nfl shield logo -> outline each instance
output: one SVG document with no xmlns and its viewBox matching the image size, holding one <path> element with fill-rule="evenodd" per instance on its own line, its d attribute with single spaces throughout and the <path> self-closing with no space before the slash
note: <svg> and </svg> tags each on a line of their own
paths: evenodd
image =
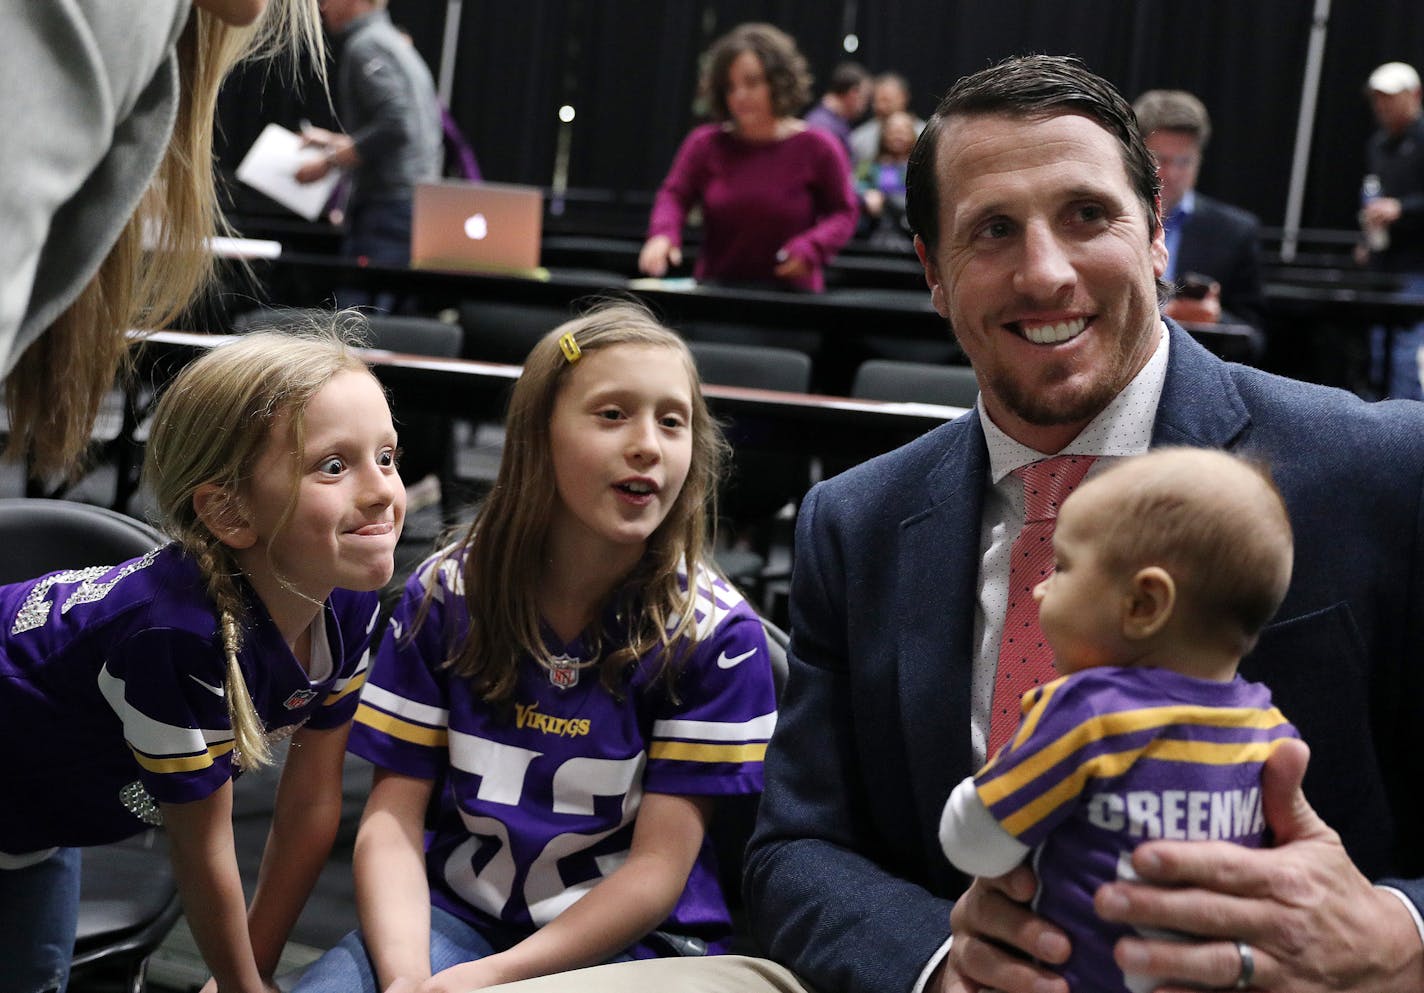
<svg viewBox="0 0 1424 993">
<path fill-rule="evenodd" d="M 560 689 L 568 689 L 577 685 L 579 681 L 579 661 L 566 655 L 558 655 L 551 659 L 548 671 L 549 679 L 552 685 Z"/>
<path fill-rule="evenodd" d="M 308 689 L 296 691 L 287 698 L 284 702 L 284 707 L 289 710 L 295 710 L 305 705 L 318 695 L 315 691 Z"/>
</svg>

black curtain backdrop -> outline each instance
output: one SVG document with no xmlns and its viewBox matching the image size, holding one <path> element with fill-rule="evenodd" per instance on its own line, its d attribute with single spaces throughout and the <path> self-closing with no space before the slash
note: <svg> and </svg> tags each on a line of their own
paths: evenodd
<svg viewBox="0 0 1424 993">
<path fill-rule="evenodd" d="M 562 104 L 572 105 L 567 183 L 572 190 L 609 190 L 637 204 L 659 184 L 683 135 L 698 121 L 694 108 L 699 55 L 713 38 L 743 20 L 768 20 L 795 35 L 819 80 L 842 58 L 855 58 L 873 71 L 897 70 L 910 80 L 915 111 L 925 117 L 955 79 L 1010 55 L 1041 52 L 1077 55 L 1131 98 L 1149 87 L 1183 88 L 1201 96 L 1213 116 L 1214 135 L 1205 157 L 1198 188 L 1256 212 L 1268 226 L 1283 224 L 1315 0 L 672 0 L 464 0 L 450 108 L 470 138 L 487 179 L 547 186 L 553 183 Z M 1396 58 L 1424 68 L 1424 5 L 1415 0 L 1333 0 L 1302 221 L 1306 227 L 1353 227 L 1365 141 L 1373 126 L 1362 86 L 1373 66 Z M 318 88 L 255 69 L 236 76 L 223 95 L 221 161 L 234 166 L 266 121 L 330 123 L 331 114 Z M 444 0 L 390 0 L 391 13 L 432 66 L 438 65 L 446 12 Z M 853 55 L 842 48 L 848 29 L 859 39 Z"/>
</svg>

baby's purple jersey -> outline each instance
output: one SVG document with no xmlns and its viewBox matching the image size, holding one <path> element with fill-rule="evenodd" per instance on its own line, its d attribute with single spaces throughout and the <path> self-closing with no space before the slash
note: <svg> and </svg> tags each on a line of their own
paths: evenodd
<svg viewBox="0 0 1424 993">
<path fill-rule="evenodd" d="M 172 544 L 119 565 L 65 571 L 0 589 L 0 750 L 9 757 L 0 767 L 0 794 L 8 799 L 0 818 L 0 852 L 18 854 L 51 847 L 101 844 L 129 836 L 160 820 L 155 801 L 182 803 L 207 798 L 233 776 L 233 736 L 224 688 L 226 663 L 213 606 L 196 565 Z M 257 711 L 274 740 L 305 726 L 320 729 L 337 727 L 351 719 L 357 703 L 378 608 L 378 594 L 335 590 L 323 609 L 333 671 L 313 683 L 291 653 L 259 599 L 241 582 L 247 607 L 239 663 Z"/>
<path fill-rule="evenodd" d="M 1127 988 L 1111 953 L 1115 941 L 1130 930 L 1103 922 L 1093 910 L 1092 896 L 1101 884 L 1119 878 L 1119 858 L 1148 839 L 1225 840 L 1259 848 L 1265 832 L 1260 793 L 1261 767 L 1280 741 L 1298 734 L 1272 704 L 1268 688 L 1236 678 L 1228 683 L 1196 679 L 1159 668 L 1092 668 L 1052 682 L 1025 695 L 1023 720 L 1010 743 L 974 778 L 978 794 L 997 822 L 1025 845 L 1036 846 L 1033 859 L 1039 882 L 1036 910 L 1068 932 L 1074 953 L 1062 971 L 1073 991 L 1119 991 Z"/>
<path fill-rule="evenodd" d="M 470 683 L 443 666 L 468 629 L 459 558 L 430 560 L 412 577 L 377 656 L 353 728 L 350 749 L 386 770 L 437 781 L 427 832 L 426 864 L 433 902 L 479 928 L 522 934 L 548 923 L 627 859 L 640 800 L 646 792 L 714 796 L 760 792 L 765 748 L 775 722 L 774 692 L 763 630 L 757 617 L 734 588 L 704 573 L 698 581 L 698 643 L 670 683 L 648 681 L 651 658 L 638 665 L 620 700 L 602 686 L 597 666 L 580 670 L 575 686 L 555 686 L 551 672 L 526 656 L 521 662 L 516 689 L 508 708 L 495 709 L 480 699 Z M 699 938 L 719 951 L 731 929 L 709 846 L 704 844 L 680 900 L 661 930 Z M 579 641 L 548 645 L 554 654 L 582 660 L 594 653 Z M 428 587 L 433 589 L 427 618 L 413 627 Z M 641 942 L 629 951 L 638 958 L 660 953 Z"/>
</svg>

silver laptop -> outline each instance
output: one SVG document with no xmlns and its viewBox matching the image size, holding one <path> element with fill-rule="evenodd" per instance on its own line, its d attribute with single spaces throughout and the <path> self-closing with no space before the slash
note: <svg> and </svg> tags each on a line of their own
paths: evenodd
<svg viewBox="0 0 1424 993">
<path fill-rule="evenodd" d="M 507 184 L 450 182 L 416 184 L 412 226 L 411 267 L 421 269 L 529 273 L 538 272 L 543 206 L 540 188 Z"/>
</svg>

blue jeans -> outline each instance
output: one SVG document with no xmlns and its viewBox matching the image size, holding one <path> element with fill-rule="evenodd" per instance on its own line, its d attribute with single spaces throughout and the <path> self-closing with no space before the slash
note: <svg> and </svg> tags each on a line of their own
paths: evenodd
<svg viewBox="0 0 1424 993">
<path fill-rule="evenodd" d="M 1390 340 L 1384 327 L 1376 326 L 1371 333 L 1371 378 L 1382 387 L 1384 398 L 1424 400 L 1424 392 L 1421 388 L 1418 354 L 1424 343 L 1424 322 L 1409 327 L 1397 327 L 1390 342 L 1390 373 L 1388 382 L 1383 382 L 1385 341 Z M 1402 280 L 1402 289 L 1411 293 L 1424 293 L 1424 275 L 1411 275 Z"/>
<path fill-rule="evenodd" d="M 309 967 L 291 993 L 380 993 L 370 958 L 359 931 L 353 931 Z M 472 926 L 440 908 L 432 906 L 430 948 L 432 974 L 453 966 L 494 954 L 496 948 Z"/>
<path fill-rule="evenodd" d="M 64 989 L 67 984 L 77 925 L 80 882 L 80 849 L 63 848 L 42 862 L 16 870 L 0 870 L 0 989 L 10 993 L 39 993 Z"/>
<path fill-rule="evenodd" d="M 292 993 L 380 993 L 372 964 L 360 932 L 350 933 L 309 967 L 293 988 Z M 475 960 L 505 949 L 520 940 L 517 933 L 498 935 L 494 943 L 473 926 L 438 907 L 431 907 L 430 965 L 432 974 L 462 963 Z M 623 953 L 610 958 L 610 962 L 627 961 L 631 956 Z"/>
<path fill-rule="evenodd" d="M 358 200 L 348 207 L 348 232 L 343 245 L 343 255 L 376 263 L 403 267 L 409 265 L 413 203 L 410 199 L 396 199 Z M 393 312 L 397 296 L 390 291 L 374 292 L 360 287 L 341 287 L 336 292 L 337 307 L 370 307 L 383 312 Z"/>
</svg>

